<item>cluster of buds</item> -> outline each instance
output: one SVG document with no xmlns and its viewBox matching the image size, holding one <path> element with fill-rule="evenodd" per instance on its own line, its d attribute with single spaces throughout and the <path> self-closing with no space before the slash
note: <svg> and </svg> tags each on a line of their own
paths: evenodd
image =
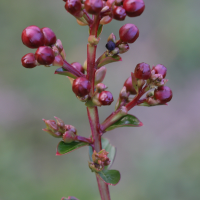
<svg viewBox="0 0 200 200">
<path fill-rule="evenodd" d="M 63 59 L 65 59 L 65 53 L 61 42 L 58 38 L 58 41 L 55 34 L 49 27 L 40 28 L 36 26 L 29 26 L 23 30 L 21 37 L 24 45 L 32 49 L 36 48 L 37 49 L 35 53 L 29 53 L 23 56 L 21 60 L 22 64 L 25 68 L 33 68 L 37 66 L 38 65 L 43 65 L 47 66 L 51 65 L 56 66 L 62 66 L 63 64 Z"/>
<path fill-rule="evenodd" d="M 146 63 L 141 63 L 137 64 L 134 71 L 131 75 L 125 82 L 123 87 L 119 95 L 119 98 L 115 108 L 120 108 L 118 107 L 126 105 L 130 102 L 135 98 L 130 97 L 130 95 L 144 94 L 147 92 L 146 96 L 147 97 L 137 101 L 137 105 L 150 106 L 161 105 L 165 104 L 171 100 L 172 98 L 172 92 L 170 88 L 164 85 L 169 80 L 165 79 L 164 79 L 166 75 L 167 71 L 167 68 L 163 65 L 159 64 L 155 66 L 153 66 L 151 70 L 150 66 Z"/>
<path fill-rule="evenodd" d="M 76 140 L 77 140 L 77 131 L 75 127 L 71 125 L 66 125 L 62 120 L 57 117 L 55 117 L 56 121 L 54 120 L 47 120 L 43 119 L 46 125 L 46 128 L 42 130 L 46 132 L 47 132 L 51 135 L 58 138 L 62 138 L 65 143 L 70 143 Z"/>
<path fill-rule="evenodd" d="M 65 9 L 77 19 L 77 23 L 82 26 L 86 25 L 90 25 L 92 22 L 92 20 L 88 14 L 97 15 L 100 17 L 100 24 L 104 25 L 109 23 L 114 19 L 120 21 L 121 21 L 125 20 L 126 16 L 132 17 L 136 17 L 142 14 L 145 8 L 145 4 L 144 4 L 143 0 L 91 0 L 63 0 L 65 3 Z"/>
<path fill-rule="evenodd" d="M 91 171 L 95 172 L 99 172 L 103 170 L 106 165 L 107 167 L 110 163 L 111 162 L 107 155 L 108 155 L 108 152 L 105 151 L 105 149 L 103 149 L 97 153 L 94 149 L 94 151 L 92 155 L 92 161 L 94 162 L 89 162 L 89 166 L 91 170 Z"/>
</svg>

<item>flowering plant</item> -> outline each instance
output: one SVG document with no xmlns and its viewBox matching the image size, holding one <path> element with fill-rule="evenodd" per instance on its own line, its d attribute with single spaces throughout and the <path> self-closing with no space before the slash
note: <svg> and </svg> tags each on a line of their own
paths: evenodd
<svg viewBox="0 0 200 200">
<path fill-rule="evenodd" d="M 164 105 L 172 99 L 172 90 L 164 84 L 169 80 L 165 79 L 168 68 L 161 64 L 152 67 L 144 62 L 137 64 L 134 70 L 124 83 L 121 90 L 113 112 L 101 123 L 99 121 L 98 107 L 111 105 L 114 100 L 111 92 L 107 90 L 107 86 L 102 83 L 106 75 L 106 65 L 113 62 L 123 61 L 119 54 L 126 53 L 129 49 L 129 44 L 134 43 L 139 36 L 139 29 L 133 24 L 125 24 L 119 30 L 119 40 L 112 32 L 107 40 L 106 51 L 96 59 L 96 51 L 104 25 L 109 24 L 113 19 L 122 21 L 127 17 L 136 17 L 142 14 L 145 8 L 144 0 L 64 0 L 65 4 L 65 9 L 76 18 L 77 23 L 82 26 L 89 26 L 89 34 L 87 48 L 87 58 L 83 65 L 77 62 L 69 63 L 66 60 L 66 55 L 61 40 L 57 39 L 55 34 L 49 27 L 40 28 L 36 26 L 30 26 L 24 29 L 22 33 L 22 43 L 28 47 L 37 49 L 35 53 L 29 53 L 23 56 L 21 60 L 22 64 L 25 68 L 33 68 L 40 65 L 44 65 L 45 67 L 56 66 L 55 74 L 67 76 L 72 86 L 72 90 L 78 99 L 84 103 L 87 108 L 87 113 L 91 130 L 91 135 L 87 138 L 78 134 L 76 129 L 73 125 L 66 124 L 59 118 L 55 116 L 55 120 L 49 120 L 43 119 L 46 125 L 45 131 L 57 138 L 62 138 L 57 147 L 56 155 L 63 155 L 84 146 L 89 146 L 89 160 L 88 164 L 91 171 L 95 173 L 99 189 L 100 195 L 102 200 L 110 200 L 109 185 L 116 185 L 120 180 L 120 173 L 116 170 L 110 169 L 115 157 L 116 149 L 103 135 L 107 132 L 114 129 L 122 127 L 139 127 L 143 125 L 141 121 L 135 116 L 127 113 L 135 106 L 149 106 Z M 62 200 L 76 200 L 77 198 L 70 196 L 67 198 L 63 197 Z"/>
</svg>

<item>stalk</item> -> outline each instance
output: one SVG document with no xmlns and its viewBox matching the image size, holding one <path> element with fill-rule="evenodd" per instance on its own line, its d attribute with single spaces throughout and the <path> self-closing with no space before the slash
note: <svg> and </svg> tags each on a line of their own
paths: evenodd
<svg viewBox="0 0 200 200">
<path fill-rule="evenodd" d="M 92 134 L 93 144 L 93 151 L 94 149 L 97 153 L 98 152 L 102 149 L 101 138 L 102 133 L 100 129 L 99 117 L 98 113 L 98 109 L 95 105 L 94 107 L 87 107 L 87 112 Z M 87 47 L 87 77 L 91 84 L 91 90 L 90 95 L 92 96 L 94 93 L 94 89 L 95 73 L 96 69 L 95 69 L 96 49 L 96 45 L 92 45 L 88 44 Z M 108 185 L 96 174 L 96 177 L 100 194 L 101 198 L 101 200 L 111 200 L 110 197 Z M 99 15 L 97 15 L 93 17 L 93 23 L 90 27 L 90 35 L 95 35 L 97 38 L 97 32 L 99 24 L 100 19 Z"/>
</svg>

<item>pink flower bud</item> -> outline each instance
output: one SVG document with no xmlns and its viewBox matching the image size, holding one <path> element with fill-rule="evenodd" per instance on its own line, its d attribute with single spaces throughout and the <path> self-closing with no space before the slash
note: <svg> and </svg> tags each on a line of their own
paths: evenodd
<svg viewBox="0 0 200 200">
<path fill-rule="evenodd" d="M 138 38 L 139 34 L 139 31 L 137 27 L 133 24 L 126 24 L 122 26 L 119 31 L 119 35 L 121 40 L 122 41 L 126 43 L 131 43 L 136 42 L 134 41 Z"/>
</svg>

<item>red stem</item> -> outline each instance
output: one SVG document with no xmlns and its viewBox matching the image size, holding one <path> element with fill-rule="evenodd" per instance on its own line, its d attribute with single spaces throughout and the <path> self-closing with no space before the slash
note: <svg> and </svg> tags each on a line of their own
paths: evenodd
<svg viewBox="0 0 200 200">
<path fill-rule="evenodd" d="M 92 134 L 93 144 L 92 146 L 94 151 L 98 152 L 102 149 L 101 138 L 102 133 L 100 129 L 99 119 L 98 110 L 96 106 L 94 107 L 87 107 L 87 112 Z M 94 91 L 95 69 L 96 49 L 96 45 L 92 45 L 88 44 L 87 47 L 87 77 L 88 79 L 91 83 L 91 90 L 90 95 L 92 96 L 94 93 Z M 108 185 L 96 174 L 97 181 L 100 194 L 101 198 L 101 200 L 111 200 L 110 197 Z M 100 18 L 99 15 L 95 15 L 97 16 L 93 16 L 93 23 L 90 27 L 90 35 L 93 35 L 97 37 L 97 32 L 99 25 Z"/>
<path fill-rule="evenodd" d="M 148 87 L 146 86 L 133 98 L 134 99 L 125 106 L 120 107 L 119 109 L 109 115 L 100 126 L 102 132 L 104 133 L 106 129 L 117 121 L 122 117 L 127 114 L 127 112 L 139 103 L 141 103 L 142 101 L 141 99 L 141 102 L 139 100 L 144 93 L 147 92 L 144 90 Z"/>
<path fill-rule="evenodd" d="M 137 104 L 139 100 L 145 92 L 145 90 L 147 87 L 146 85 L 135 97 L 132 101 L 127 104 L 126 107 L 128 111 L 134 107 L 136 104 L 137 106 Z"/>
<path fill-rule="evenodd" d="M 81 136 L 77 136 L 76 139 L 77 140 L 81 142 L 83 142 L 91 144 L 92 142 L 93 141 L 89 138 L 86 138 Z"/>
<path fill-rule="evenodd" d="M 65 60 L 64 61 L 63 59 L 64 63 L 62 67 L 64 69 L 70 72 L 78 77 L 86 77 L 86 75 L 85 75 L 81 72 L 76 69 L 70 64 Z"/>
</svg>

